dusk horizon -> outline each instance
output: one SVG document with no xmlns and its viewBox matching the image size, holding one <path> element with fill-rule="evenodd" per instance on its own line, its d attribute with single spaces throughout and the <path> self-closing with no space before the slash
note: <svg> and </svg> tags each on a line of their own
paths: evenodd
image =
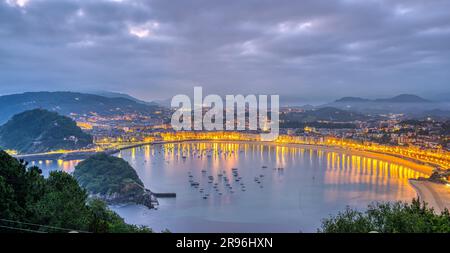
<svg viewBox="0 0 450 253">
<path fill-rule="evenodd" d="M 0 1 L 0 31 L 5 38 L 1 41 L 0 95 L 29 91 L 49 91 L 64 90 L 79 91 L 102 90 L 126 93 L 143 100 L 168 99 L 177 94 L 188 94 L 193 86 L 202 86 L 210 94 L 278 94 L 285 97 L 297 96 L 308 101 L 327 101 L 347 96 L 369 97 L 387 97 L 393 94 L 414 94 L 440 101 L 450 94 L 449 85 L 450 51 L 448 47 L 450 37 L 449 18 L 445 10 L 450 8 L 447 1 L 436 1 L 431 4 L 419 1 L 302 1 L 297 3 L 285 2 L 242 2 L 212 3 L 208 1 L 199 1 L 194 4 L 169 3 L 165 1 L 140 2 L 135 0 L 86 2 L 66 0 L 55 3 L 37 0 Z M 272 12 L 257 12 L 266 9 Z"/>
<path fill-rule="evenodd" d="M 450 232 L 450 0 L 226 0 L 0 0 L 0 235 L 0 240 L 25 245 L 30 233 L 73 234 L 60 237 L 65 247 L 86 247 L 84 242 L 100 238 L 97 247 L 111 246 L 124 252 L 141 240 L 148 249 L 213 251 L 219 249 L 306 249 L 308 244 L 317 249 L 325 245 L 362 251 L 355 241 L 382 252 L 388 247 L 384 240 L 396 243 L 405 252 L 407 247 L 443 245 Z M 53 235 L 33 238 L 32 246 L 49 246 L 59 239 Z M 104 237 L 98 234 L 118 234 L 113 237 Z M 377 233 L 394 234 L 380 237 Z"/>
</svg>

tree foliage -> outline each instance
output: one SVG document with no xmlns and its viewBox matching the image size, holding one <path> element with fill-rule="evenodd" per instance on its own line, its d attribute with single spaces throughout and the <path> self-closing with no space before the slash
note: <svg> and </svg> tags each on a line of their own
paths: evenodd
<svg viewBox="0 0 450 253">
<path fill-rule="evenodd" d="M 67 232 L 71 230 L 97 232 L 152 232 L 149 228 L 126 224 L 122 218 L 108 208 L 106 204 L 99 200 L 89 200 L 86 191 L 79 186 L 75 178 L 63 171 L 51 172 L 48 178 L 44 178 L 40 169 L 36 167 L 27 167 L 26 163 L 17 160 L 0 150 L 0 224 L 16 228 L 42 231 L 47 232 Z M 12 232 L 17 230 L 0 228 L 0 231 Z"/>
<path fill-rule="evenodd" d="M 0 127 L 0 145 L 8 149 L 16 150 L 22 153 L 30 153 L 45 152 L 54 150 L 65 149 L 70 150 L 82 148 L 92 143 L 92 136 L 85 133 L 77 126 L 75 121 L 67 117 L 59 115 L 57 113 L 48 111 L 41 109 L 33 109 L 35 110 L 26 111 L 13 116 L 7 123 Z"/>
<path fill-rule="evenodd" d="M 122 159 L 104 154 L 96 154 L 81 162 L 77 165 L 74 172 L 74 176 L 80 183 L 80 184 L 90 192 L 96 194 L 110 194 L 114 193 L 131 194 L 139 193 L 143 192 L 143 184 L 136 172 L 129 164 L 129 163 Z"/>
<path fill-rule="evenodd" d="M 323 220 L 321 228 L 318 232 L 331 233 L 367 233 L 373 231 L 384 233 L 446 233 L 450 232 L 450 212 L 446 210 L 440 214 L 435 213 L 433 209 L 428 207 L 426 203 L 422 202 L 417 199 L 413 199 L 411 203 L 400 202 L 390 203 L 377 203 L 369 205 L 367 210 L 363 212 L 348 208 L 344 211 L 339 213 L 335 216 Z"/>
</svg>

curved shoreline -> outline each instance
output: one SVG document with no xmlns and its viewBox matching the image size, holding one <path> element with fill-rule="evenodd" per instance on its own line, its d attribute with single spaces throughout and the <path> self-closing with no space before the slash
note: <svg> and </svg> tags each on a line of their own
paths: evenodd
<svg viewBox="0 0 450 253">
<path fill-rule="evenodd" d="M 157 141 L 135 144 L 105 151 L 104 152 L 108 154 L 115 154 L 123 150 L 149 145 L 161 145 L 175 143 L 187 143 L 204 142 L 227 143 L 257 144 L 269 146 L 288 147 L 304 148 L 314 150 L 322 150 L 347 154 L 352 155 L 358 155 L 370 158 L 378 159 L 387 162 L 394 163 L 405 166 L 430 176 L 434 168 L 430 165 L 424 164 L 419 161 L 388 154 L 377 153 L 368 151 L 364 151 L 353 149 L 348 149 L 336 146 L 330 146 L 310 144 L 284 143 L 280 143 L 257 141 L 227 140 L 180 140 L 178 141 Z M 445 207 L 450 208 L 450 189 L 444 185 L 440 186 L 434 186 L 423 181 L 420 181 L 409 179 L 410 184 L 420 198 L 434 208 L 436 211 L 441 212 Z M 60 159 L 73 160 L 84 159 L 97 152 L 73 152 L 75 153 L 63 154 L 55 157 L 56 154 L 52 154 L 51 158 L 47 156 L 47 158 L 54 159 Z M 22 158 L 35 158 L 39 159 L 39 156 L 27 155 Z M 443 186 L 445 190 L 441 190 Z M 41 157 L 40 157 L 40 159 L 46 159 Z M 443 194 L 446 196 L 439 196 Z"/>
<path fill-rule="evenodd" d="M 193 143 L 204 142 L 227 143 L 256 144 L 271 146 L 285 147 L 302 148 L 314 150 L 322 150 L 332 152 L 344 153 L 351 155 L 357 155 L 381 160 L 387 162 L 403 165 L 412 169 L 423 173 L 430 176 L 434 169 L 432 166 L 410 159 L 387 154 L 351 149 L 347 149 L 336 146 L 331 146 L 308 144 L 284 143 L 278 143 L 258 141 L 220 140 L 182 140 L 180 141 L 162 141 L 139 145 L 134 145 L 133 147 L 129 147 L 117 150 L 115 153 L 120 152 L 121 150 L 143 146 L 147 145 L 158 144 L 162 145 L 172 143 Z M 420 200 L 425 202 L 438 213 L 440 213 L 445 209 L 450 210 L 450 186 L 421 180 L 409 179 L 409 182 L 411 186 L 415 191 Z"/>
<path fill-rule="evenodd" d="M 404 157 L 400 157 L 395 155 L 352 149 L 348 149 L 337 146 L 332 146 L 312 144 L 282 143 L 258 141 L 226 140 L 179 140 L 175 141 L 156 141 L 144 143 L 140 143 L 109 150 L 99 151 L 110 155 L 115 154 L 123 150 L 135 148 L 148 145 L 179 143 L 200 142 L 232 143 L 257 144 L 269 146 L 299 147 L 302 148 L 316 150 L 324 150 L 342 153 L 365 156 L 366 157 L 379 159 L 386 162 L 394 162 L 400 165 L 406 166 L 410 168 L 428 175 L 431 175 L 434 168 L 430 165 L 424 163 L 420 161 Z M 92 152 L 81 151 L 79 152 L 46 154 L 39 154 L 17 155 L 13 157 L 29 161 L 34 160 L 56 160 L 60 159 L 65 160 L 79 160 L 84 159 L 98 152 Z"/>
<path fill-rule="evenodd" d="M 431 207 L 438 213 L 444 212 L 444 209 L 450 210 L 450 188 L 448 185 L 435 183 L 433 182 L 422 180 L 418 180 L 410 179 L 409 182 L 410 184 L 415 190 L 419 199 L 427 203 L 429 207 Z"/>
<path fill-rule="evenodd" d="M 331 146 L 307 144 L 283 143 L 279 143 L 256 141 L 246 141 L 232 140 L 228 141 L 224 140 L 183 140 L 181 141 L 165 141 L 155 142 L 117 150 L 115 153 L 122 151 L 120 150 L 155 144 L 184 143 L 209 142 L 224 143 L 261 144 L 259 145 L 302 148 L 314 150 L 322 150 L 347 154 L 352 155 L 358 155 L 370 158 L 378 159 L 384 161 L 406 166 L 414 170 L 415 170 L 430 176 L 434 168 L 428 165 L 419 163 L 421 162 L 392 155 L 378 153 L 344 148 L 336 146 Z M 410 184 L 421 200 L 426 202 L 438 212 L 442 212 L 445 208 L 450 209 L 450 188 L 444 189 L 445 185 L 432 186 L 430 181 L 429 184 L 423 183 L 426 181 L 421 181 L 410 179 Z"/>
<path fill-rule="evenodd" d="M 311 144 L 283 143 L 279 143 L 259 141 L 251 141 L 229 140 L 182 140 L 178 141 L 164 141 L 154 142 L 116 150 L 113 154 L 121 151 L 126 149 L 148 145 L 157 144 L 183 143 L 202 142 L 230 143 L 257 144 L 269 146 L 276 146 L 293 147 L 309 149 L 314 150 L 323 150 L 354 155 L 358 155 L 381 160 L 387 162 L 392 162 L 409 167 L 410 168 L 419 172 L 429 175 L 431 174 L 434 168 L 432 166 L 424 164 L 419 161 L 409 159 L 392 155 L 359 150 L 353 149 L 347 149 L 337 146 L 331 146 Z"/>
</svg>

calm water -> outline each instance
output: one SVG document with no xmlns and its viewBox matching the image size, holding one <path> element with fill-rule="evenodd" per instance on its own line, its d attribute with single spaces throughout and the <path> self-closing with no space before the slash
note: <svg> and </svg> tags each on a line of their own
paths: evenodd
<svg viewBox="0 0 450 253">
<path fill-rule="evenodd" d="M 408 183 L 407 178 L 422 176 L 422 174 L 403 166 L 365 157 L 322 150 L 315 150 L 296 147 L 253 144 L 191 142 L 186 143 L 145 146 L 122 151 L 118 156 L 128 161 L 135 169 L 147 188 L 155 192 L 177 192 L 177 199 L 160 199 L 159 210 L 150 210 L 141 206 L 131 205 L 111 207 L 130 223 L 147 225 L 158 231 L 165 229 L 176 232 L 314 232 L 321 225 L 321 219 L 344 209 L 347 205 L 357 208 L 363 208 L 373 201 L 410 200 L 417 195 Z M 51 170 L 60 168 L 70 172 L 77 162 L 46 161 L 39 163 L 46 175 Z M 192 187 L 190 181 L 199 183 L 198 188 Z"/>
</svg>

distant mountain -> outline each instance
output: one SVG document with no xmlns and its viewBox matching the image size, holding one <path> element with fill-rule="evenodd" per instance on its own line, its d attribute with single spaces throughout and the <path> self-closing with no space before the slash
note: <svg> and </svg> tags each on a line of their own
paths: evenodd
<svg viewBox="0 0 450 253">
<path fill-rule="evenodd" d="M 151 102 L 147 102 L 136 98 L 130 95 L 123 93 L 112 92 L 104 91 L 100 91 L 96 92 L 93 92 L 93 94 L 105 97 L 112 98 L 123 98 L 128 99 L 134 101 L 138 103 L 154 106 L 157 106 L 158 104 L 159 103 Z"/>
<path fill-rule="evenodd" d="M 152 102 L 160 106 L 170 108 L 171 106 L 171 99 L 163 99 L 159 100 L 155 100 Z"/>
<path fill-rule="evenodd" d="M 364 98 L 356 97 L 344 97 L 340 99 L 333 101 L 336 103 L 361 103 L 365 102 L 386 103 L 428 103 L 432 101 L 428 100 L 416 95 L 406 94 L 402 94 L 391 98 L 383 98 L 375 99 L 373 100 Z"/>
<path fill-rule="evenodd" d="M 388 113 L 404 114 L 408 116 L 415 117 L 419 115 L 423 116 L 424 112 L 437 110 L 448 111 L 450 110 L 450 103 L 442 102 L 437 102 L 425 99 L 417 95 L 405 94 L 400 95 L 389 98 L 369 99 L 357 97 L 346 97 L 336 100 L 333 102 L 319 106 L 320 107 L 333 107 L 346 110 L 363 113 L 364 114 L 390 114 Z"/>
<path fill-rule="evenodd" d="M 363 98 L 357 97 L 344 97 L 335 101 L 337 103 L 357 102 L 357 103 L 362 102 L 370 102 L 371 100 Z"/>
<path fill-rule="evenodd" d="M 281 118 L 283 121 L 296 122 L 303 122 L 301 123 L 310 122 L 322 121 L 345 122 L 350 122 L 360 120 L 364 120 L 368 118 L 368 117 L 362 114 L 336 108 L 330 107 L 325 107 L 321 108 L 312 110 L 308 110 L 304 112 L 296 112 L 285 115 Z"/>
<path fill-rule="evenodd" d="M 391 98 L 382 99 L 378 99 L 374 100 L 374 102 L 391 103 L 428 103 L 432 101 L 423 98 L 416 95 L 406 94 L 402 94 Z"/>
<path fill-rule="evenodd" d="M 72 92 L 28 92 L 26 93 L 0 96 L 0 125 L 10 119 L 12 115 L 28 110 L 39 108 L 57 112 L 62 115 L 69 115 L 73 113 L 82 115 L 95 113 L 99 115 L 112 115 L 137 112 L 147 114 L 151 114 L 156 110 L 161 109 L 155 106 L 139 103 L 130 99 L 121 97 L 112 98 L 96 95 Z"/>
<path fill-rule="evenodd" d="M 0 146 L 6 149 L 11 149 L 19 151 L 21 153 L 36 153 L 62 149 L 67 150 L 71 150 L 83 148 L 92 143 L 92 136 L 85 133 L 76 125 L 76 122 L 69 118 L 50 111 L 39 109 L 27 111 L 13 116 L 7 123 L 0 127 Z"/>
</svg>

